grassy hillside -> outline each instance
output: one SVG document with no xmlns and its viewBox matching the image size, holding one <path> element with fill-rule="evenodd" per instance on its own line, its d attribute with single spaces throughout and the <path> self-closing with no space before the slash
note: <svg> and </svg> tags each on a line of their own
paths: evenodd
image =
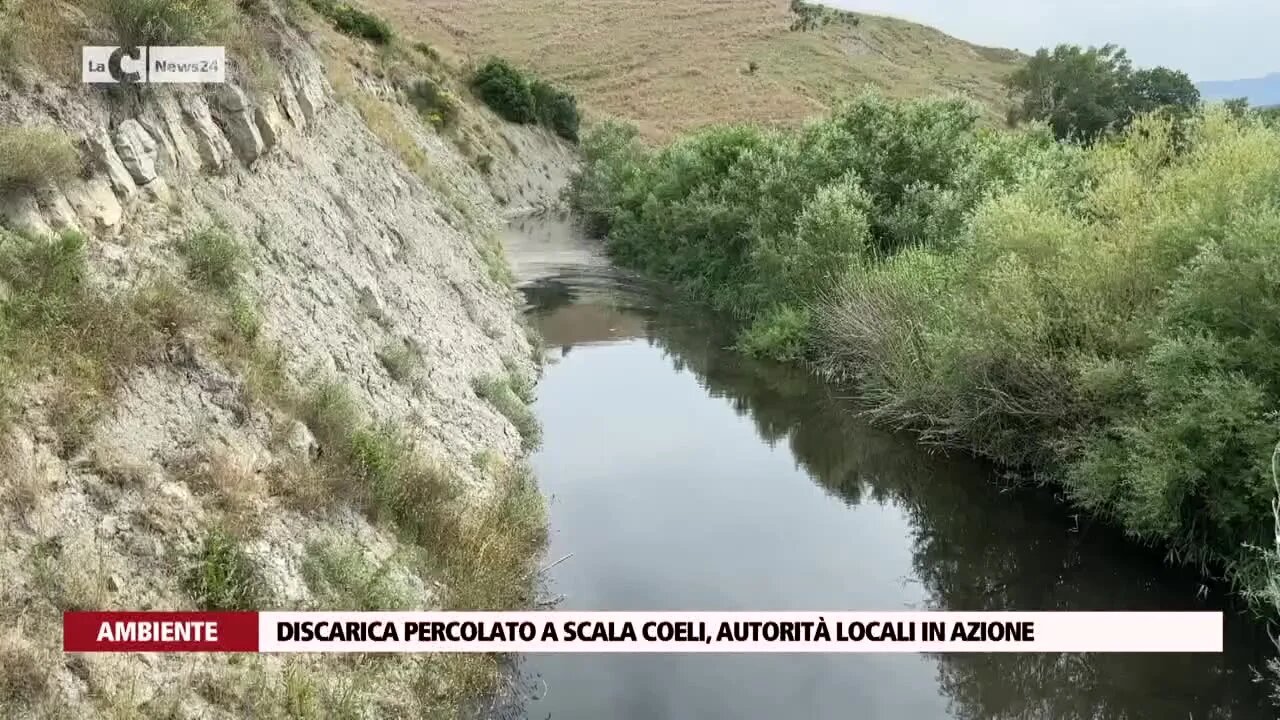
<svg viewBox="0 0 1280 720">
<path fill-rule="evenodd" d="M 1005 94 L 1000 81 L 1021 58 L 1016 52 L 974 46 L 915 23 L 883 17 L 842 13 L 824 25 L 806 30 L 793 29 L 796 18 L 785 0 L 525 0 L 369 0 L 379 13 L 446 50 L 479 58 L 497 52 L 577 91 L 590 116 L 615 115 L 635 121 L 646 139 L 665 140 L 684 130 L 720 121 L 745 120 L 790 124 L 822 112 L 832 101 L 869 84 L 892 96 L 907 97 L 954 91 L 984 102 L 993 120 L 1004 116 Z"/>
</svg>

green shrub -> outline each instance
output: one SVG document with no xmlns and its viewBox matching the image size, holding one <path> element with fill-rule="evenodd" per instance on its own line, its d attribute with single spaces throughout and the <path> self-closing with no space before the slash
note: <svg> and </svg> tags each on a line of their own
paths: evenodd
<svg viewBox="0 0 1280 720">
<path fill-rule="evenodd" d="M 352 489 L 366 501 L 368 509 L 374 517 L 389 520 L 415 543 L 430 548 L 452 537 L 455 532 L 456 513 L 449 506 L 458 493 L 451 475 L 442 468 L 424 460 L 406 436 L 390 426 L 357 430 L 350 438 L 348 462 L 356 486 Z"/>
<path fill-rule="evenodd" d="M 577 142 L 581 120 L 575 97 L 570 93 L 560 89 L 540 79 L 534 79 L 530 86 L 533 97 L 535 110 L 539 123 L 550 129 L 558 135 L 572 142 Z"/>
<path fill-rule="evenodd" d="M 414 80 L 409 87 L 408 96 L 410 101 L 424 118 L 437 128 L 450 127 L 456 122 L 460 109 L 457 98 L 434 79 L 427 77 L 421 77 Z"/>
<path fill-rule="evenodd" d="M 512 358 L 504 358 L 503 363 L 507 376 L 508 383 L 511 389 L 520 400 L 527 405 L 531 404 L 535 401 L 536 393 L 536 382 L 533 377 L 522 372 L 517 363 Z"/>
<path fill-rule="evenodd" d="M 779 360 L 798 360 L 804 358 L 810 331 L 810 320 L 807 312 L 787 306 L 781 306 L 776 309 L 763 315 L 746 328 L 739 338 L 737 348 L 748 355 Z"/>
<path fill-rule="evenodd" d="M 178 246 L 179 252 L 186 258 L 188 275 L 196 282 L 208 289 L 225 293 L 235 290 L 239 284 L 247 263 L 245 252 L 239 241 L 223 226 L 211 225 L 186 237 Z"/>
<path fill-rule="evenodd" d="M 663 277 L 750 325 L 763 313 L 773 313 L 781 305 L 798 308 L 810 303 L 856 265 L 920 242 L 939 243 L 951 239 L 968 209 L 982 198 L 987 179 L 964 174 L 973 162 L 995 152 L 975 128 L 976 112 L 966 103 L 958 101 L 891 102 L 868 94 L 840 108 L 832 117 L 795 132 L 766 131 L 750 126 L 713 128 L 682 139 L 658 151 L 645 150 L 632 131 L 606 122 L 583 140 L 584 166 L 571 182 L 567 198 L 595 229 L 606 233 L 609 251 L 619 261 Z"/>
<path fill-rule="evenodd" d="M 162 330 L 136 311 L 136 301 L 128 296 L 108 295 L 89 284 L 84 237 L 70 231 L 49 239 L 0 232 L 0 278 L 7 287 L 8 294 L 0 303 L 0 349 L 7 370 L 42 368 L 52 372 L 67 389 L 69 397 L 94 402 L 111 389 L 124 370 L 141 362 L 156 345 L 154 330 Z M 76 410 L 75 415 L 86 418 L 86 413 Z"/>
<path fill-rule="evenodd" d="M 577 142 L 581 118 L 574 95 L 543 80 L 523 72 L 503 59 L 494 57 L 488 60 L 472 77 L 471 86 L 477 96 L 501 117 L 511 122 L 526 124 L 538 123 L 571 142 Z"/>
<path fill-rule="evenodd" d="M 337 30 L 353 37 L 361 38 L 380 45 L 386 45 L 392 41 L 394 34 L 389 24 L 377 16 L 345 2 L 334 0 L 306 0 L 314 9 L 332 22 Z"/>
<path fill-rule="evenodd" d="M 342 384 L 332 381 L 322 381 L 315 384 L 305 395 L 301 404 L 302 419 L 314 434 L 324 452 L 340 457 L 347 455 L 352 438 L 363 423 L 363 416 L 349 389 Z"/>
<path fill-rule="evenodd" d="M 501 117 L 511 122 L 526 124 L 535 122 L 538 118 L 535 112 L 535 102 L 533 92 L 527 79 L 519 70 L 501 58 L 490 58 L 474 75 L 471 82 L 473 90 L 481 100 Z"/>
<path fill-rule="evenodd" d="M 351 540 L 334 538 L 329 540 L 307 543 L 301 569 L 303 577 L 321 609 L 364 611 L 412 610 L 421 601 L 393 576 L 394 571 L 403 570 L 393 558 L 379 562 L 366 557 L 366 550 Z"/>
<path fill-rule="evenodd" d="M 536 416 L 522 397 L 531 398 L 531 391 L 524 386 L 519 379 L 511 377 L 489 376 L 474 380 L 473 389 L 477 396 L 487 401 L 515 426 L 522 439 L 523 448 L 530 451 L 541 443 L 541 428 Z"/>
<path fill-rule="evenodd" d="M 251 343 L 259 339 L 261 333 L 263 321 L 260 310 L 256 302 L 244 292 L 236 294 L 232 299 L 230 308 L 227 315 L 227 319 L 231 329 L 238 337 Z"/>
<path fill-rule="evenodd" d="M 189 45 L 223 39 L 234 26 L 236 19 L 236 9 L 231 0 L 97 0 L 102 3 L 112 31 L 112 42 L 124 45 L 144 46 L 149 45 Z"/>
<path fill-rule="evenodd" d="M 218 528 L 208 532 L 194 561 L 184 580 L 185 589 L 201 610 L 238 610 L 243 611 L 260 609 L 264 601 L 261 576 L 253 562 L 241 548 L 237 541 Z"/>
<path fill-rule="evenodd" d="M 407 341 L 401 341 L 392 343 L 380 349 L 376 354 L 378 359 L 393 380 L 404 383 L 412 382 L 418 374 L 423 362 L 422 353 L 415 345 Z"/>
<path fill-rule="evenodd" d="M 77 150 L 68 136 L 60 131 L 49 128 L 8 126 L 0 128 L 0 156 L 4 161 L 0 166 L 0 194 L 16 191 L 36 189 L 46 183 L 58 183 L 72 178 L 79 172 L 81 163 Z"/>
<path fill-rule="evenodd" d="M 420 41 L 415 41 L 412 46 L 414 49 L 428 59 L 438 62 L 442 59 L 438 51 L 428 43 Z"/>
</svg>

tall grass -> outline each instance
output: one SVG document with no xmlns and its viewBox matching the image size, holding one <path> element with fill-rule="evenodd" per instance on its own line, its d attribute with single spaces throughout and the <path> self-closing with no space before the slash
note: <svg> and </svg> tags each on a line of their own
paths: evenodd
<svg viewBox="0 0 1280 720">
<path fill-rule="evenodd" d="M 867 96 L 798 131 L 775 132 L 749 127 L 715 128 L 653 151 L 640 145 L 631 131 L 606 124 L 583 140 L 586 163 L 570 189 L 570 200 L 601 231 L 614 258 L 664 278 L 741 320 L 743 349 L 784 359 L 803 358 L 833 377 L 856 382 L 873 418 L 919 432 L 926 441 L 983 454 L 1023 474 L 1060 483 L 1073 503 L 1126 529 L 1138 541 L 1167 548 L 1173 558 L 1226 574 L 1247 593 L 1267 587 L 1274 572 L 1254 550 L 1275 539 L 1269 462 L 1280 419 L 1280 131 L 1258 118 L 1214 110 L 1178 125 L 1157 117 L 1141 118 L 1125 135 L 1088 149 L 1056 142 L 1042 127 L 1015 133 L 982 130 L 964 105 L 943 100 L 898 104 Z"/>
<path fill-rule="evenodd" d="M 96 0 L 108 20 L 116 42 L 122 45 L 186 45 L 222 39 L 235 27 L 237 9 L 231 0 Z"/>
<path fill-rule="evenodd" d="M 0 166 L 0 195 L 10 192 L 35 189 L 46 183 L 54 183 L 72 178 L 80 169 L 80 158 L 74 145 L 66 134 L 56 129 L 14 126 L 0 127 L 0 156 L 4 161 Z"/>
</svg>

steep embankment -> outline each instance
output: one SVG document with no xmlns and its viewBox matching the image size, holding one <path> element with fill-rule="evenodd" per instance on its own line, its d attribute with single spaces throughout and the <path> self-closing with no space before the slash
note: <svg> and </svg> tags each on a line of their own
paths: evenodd
<svg viewBox="0 0 1280 720">
<path fill-rule="evenodd" d="M 952 91 L 976 99 L 989 109 L 990 120 L 1003 120 L 1008 98 L 1001 82 L 1022 58 L 1017 52 L 971 45 L 924 26 L 892 18 L 830 11 L 800 2 L 811 18 L 799 16 L 786 0 L 720 0 L 692 3 L 675 0 L 534 0 L 518 3 L 495 0 L 376 0 L 380 10 L 434 42 L 470 57 L 498 52 L 574 89 L 594 116 L 617 116 L 636 123 L 647 140 L 666 141 L 680 132 L 714 123 L 752 121 L 792 125 L 827 109 L 832 102 L 870 85 L 894 97 L 917 97 Z"/>
<path fill-rule="evenodd" d="M 0 713 L 6 717 L 188 717 L 455 716 L 462 706 L 495 689 L 500 668 L 494 657 L 227 659 L 208 656 L 62 655 L 59 611 L 74 609 L 511 607 L 528 605 L 544 532 L 541 500 L 519 459 L 538 433 L 527 408 L 536 359 L 519 319 L 495 232 L 504 207 L 534 206 L 551 198 L 572 154 L 544 131 L 509 126 L 466 101 L 451 66 L 398 45 L 376 49 L 334 32 L 322 18 L 295 3 L 286 17 L 271 3 L 242 3 L 236 27 L 251 27 L 255 63 L 238 62 L 229 85 L 101 89 L 81 86 L 38 53 L 7 69 L 0 87 L 2 194 L 0 336 L 4 421 L 0 516 Z M 94 38 L 89 10 L 58 4 L 26 9 L 33 37 Z M 453 100 L 448 123 L 423 118 L 406 96 L 426 78 Z"/>
</svg>

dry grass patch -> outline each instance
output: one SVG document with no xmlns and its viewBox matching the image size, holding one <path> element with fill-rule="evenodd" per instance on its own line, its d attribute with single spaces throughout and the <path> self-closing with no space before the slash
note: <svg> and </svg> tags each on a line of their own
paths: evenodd
<svg viewBox="0 0 1280 720">
<path fill-rule="evenodd" d="M 11 430 L 0 437 L 0 502 L 24 514 L 34 509 L 50 490 L 52 483 L 51 470 L 35 456 L 34 446 L 16 430 Z"/>
<path fill-rule="evenodd" d="M 422 350 L 417 344 L 407 339 L 387 344 L 376 353 L 377 358 L 392 379 L 399 383 L 414 384 L 418 378 L 423 367 L 424 361 Z"/>
<path fill-rule="evenodd" d="M 256 470 L 253 457 L 244 451 L 221 443 L 214 443 L 206 452 L 204 461 L 199 464 L 195 473 L 196 485 L 214 494 L 229 526 L 237 535 L 244 536 L 251 534 L 250 529 L 256 526 L 260 514 L 264 509 L 270 488 L 266 478 Z"/>
<path fill-rule="evenodd" d="M 79 172 L 81 165 L 79 154 L 70 137 L 60 129 L 36 127 L 8 126 L 0 128 L 0 176 L 0 194 L 35 189 L 47 183 L 55 183 L 69 179 Z"/>
<path fill-rule="evenodd" d="M 380 561 L 370 556 L 367 550 L 349 538 L 334 537 L 307 544 L 301 572 L 319 607 L 329 610 L 411 610 L 425 605 L 425 598 L 414 594 L 403 580 L 404 575 L 410 571 L 403 557 L 394 556 Z"/>
<path fill-rule="evenodd" d="M 0 6 L 0 69 L 9 74 L 15 73 L 20 66 L 34 67 L 56 80 L 70 83 L 78 81 L 80 57 L 78 52 L 69 51 L 82 45 L 88 40 L 89 23 L 82 9 L 76 4 L 43 0 L 9 0 Z M 52 49 L 66 49 L 64 53 Z"/>
<path fill-rule="evenodd" d="M 484 376 L 473 381 L 473 390 L 478 397 L 485 400 L 514 425 L 522 439 L 523 448 L 527 451 L 535 449 L 541 443 L 541 427 L 536 416 L 528 405 L 532 402 L 532 381 L 523 378 L 520 374 L 509 369 L 506 375 Z"/>
<path fill-rule="evenodd" d="M 94 469 L 101 478 L 118 487 L 142 487 L 153 469 L 146 464 L 135 460 L 118 447 L 97 445 L 92 449 L 90 459 Z"/>
<path fill-rule="evenodd" d="M 110 570 L 91 531 L 85 531 L 76 536 L 68 536 L 45 542 L 34 550 L 31 557 L 35 586 L 56 609 L 62 611 L 83 611 L 111 609 L 113 593 L 111 589 Z"/>
<path fill-rule="evenodd" d="M 53 659 L 44 656 L 15 628 L 11 628 L 0 634 L 0 710 L 7 710 L 6 717 L 15 717 L 17 708 L 36 707 L 49 690 L 49 665 Z"/>
</svg>

